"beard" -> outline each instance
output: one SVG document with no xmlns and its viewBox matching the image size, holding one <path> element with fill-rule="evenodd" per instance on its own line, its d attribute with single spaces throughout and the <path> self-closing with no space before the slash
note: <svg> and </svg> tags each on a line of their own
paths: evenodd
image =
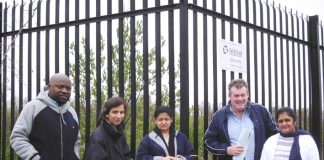
<svg viewBox="0 0 324 160">
<path fill-rule="evenodd" d="M 58 105 L 59 106 L 60 106 L 64 104 L 68 101 L 69 101 L 69 97 L 67 98 L 61 98 L 58 96 L 53 96 L 51 97 Z"/>
</svg>

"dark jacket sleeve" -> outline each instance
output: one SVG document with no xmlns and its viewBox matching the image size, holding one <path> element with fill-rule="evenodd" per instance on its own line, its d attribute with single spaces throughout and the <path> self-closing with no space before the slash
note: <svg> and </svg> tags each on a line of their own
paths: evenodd
<svg viewBox="0 0 324 160">
<path fill-rule="evenodd" d="M 146 135 L 141 141 L 141 142 L 138 148 L 136 156 L 136 160 L 153 160 L 154 156 L 151 152 L 149 141 L 150 141 L 148 135 Z"/>
<path fill-rule="evenodd" d="M 262 107 L 262 112 L 264 120 L 264 123 L 266 131 L 266 138 L 268 138 L 273 135 L 277 133 L 278 133 L 279 130 L 278 130 L 276 122 L 268 110 L 264 107 Z"/>
<path fill-rule="evenodd" d="M 105 150 L 100 143 L 103 140 L 99 140 L 96 138 L 101 136 L 94 136 L 95 132 L 94 133 L 91 137 L 87 148 L 85 152 L 84 159 L 85 160 L 103 160 L 107 159 L 107 155 Z"/>
<path fill-rule="evenodd" d="M 217 120 L 217 116 L 215 113 L 208 128 L 206 131 L 204 138 L 205 138 L 205 146 L 207 150 L 213 154 L 218 155 L 226 155 L 227 153 L 227 147 L 229 147 L 229 145 L 226 141 L 226 137 L 225 132 L 226 132 L 224 128 L 221 124 L 223 122 L 217 122 L 222 120 L 218 119 Z"/>
<path fill-rule="evenodd" d="M 181 155 L 182 156 L 186 158 L 186 160 L 194 160 L 198 159 L 197 154 L 197 153 L 190 143 L 186 135 L 181 132 L 177 133 L 179 134 L 179 138 L 180 138 L 183 144 L 184 149 L 184 153 L 180 153 Z"/>
<path fill-rule="evenodd" d="M 124 135 L 123 138 L 123 147 L 125 159 L 129 160 L 132 159 L 131 156 L 131 152 L 127 143 L 127 141 Z"/>
</svg>

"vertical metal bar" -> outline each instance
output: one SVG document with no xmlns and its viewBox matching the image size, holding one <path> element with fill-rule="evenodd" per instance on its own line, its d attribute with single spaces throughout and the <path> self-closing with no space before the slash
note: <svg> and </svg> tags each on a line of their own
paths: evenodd
<svg viewBox="0 0 324 160">
<path fill-rule="evenodd" d="M 144 118 L 143 127 L 143 136 L 147 134 L 149 131 L 149 90 L 148 65 L 148 42 L 148 16 L 149 15 L 145 14 L 143 16 L 143 74 L 144 86 L 143 91 L 144 99 L 143 110 L 144 108 L 143 114 Z M 148 6 L 148 0 L 143 0 L 143 9 L 146 9 Z"/>
<path fill-rule="evenodd" d="M 75 28 L 75 87 L 75 106 L 76 112 L 80 120 L 80 60 L 79 41 L 79 25 L 76 25 Z M 75 0 L 75 20 L 79 20 L 79 0 Z"/>
<path fill-rule="evenodd" d="M 113 89 L 112 84 L 113 86 L 112 68 L 112 56 L 113 52 L 112 39 L 112 21 L 113 20 L 109 19 L 107 21 L 107 63 L 108 81 L 108 90 L 107 92 L 108 98 L 112 97 L 113 93 Z M 107 15 L 111 15 L 112 13 L 112 0 L 107 0 Z"/>
<path fill-rule="evenodd" d="M 250 81 L 251 77 L 250 76 L 250 35 L 249 28 L 246 28 L 246 51 L 247 67 L 247 83 L 249 84 L 248 87 L 248 88 L 251 93 Z M 246 22 L 249 22 L 249 0 L 246 0 L 245 3 L 246 20 Z"/>
<path fill-rule="evenodd" d="M 226 70 L 222 70 L 222 96 L 223 94 L 222 101 L 222 105 L 225 105 L 226 103 Z M 221 22 L 221 29 L 222 39 L 225 39 L 226 36 L 225 31 L 226 27 L 225 29 L 225 20 L 222 19 Z M 221 13 L 225 15 L 225 0 L 221 0 Z"/>
<path fill-rule="evenodd" d="M 322 83 L 324 80 L 324 53 L 323 55 L 324 51 L 323 49 L 322 52 Z M 322 20 L 321 22 L 321 26 L 320 24 L 321 32 L 321 38 L 322 46 L 324 46 L 324 38 L 323 34 L 324 36 L 323 30 L 324 32 L 323 27 Z M 324 137 L 323 130 L 324 129 L 323 126 L 322 126 L 320 134 L 322 138 L 321 140 L 322 144 L 322 149 L 323 149 L 324 146 L 323 145 L 324 145 L 323 140 Z M 322 158 L 323 160 L 324 156 L 324 152 L 323 150 L 320 150 L 321 154 L 322 154 L 320 158 Z M 322 125 L 324 120 L 323 116 L 324 117 L 322 113 L 322 119 L 321 123 Z M 322 91 L 322 100 L 323 98 L 324 100 L 324 94 Z M 323 102 L 323 100 L 322 101 L 322 106 L 324 105 Z M 324 85 L 324 83 L 321 84 Z M 323 89 L 323 86 L 322 87 Z"/>
<path fill-rule="evenodd" d="M 90 79 L 90 74 L 86 74 L 85 78 L 86 80 L 86 121 L 86 136 L 85 141 L 86 145 L 88 144 L 90 137 L 90 120 L 91 113 L 90 109 L 91 105 L 91 98 Z M 85 25 L 85 73 L 90 73 L 90 56 L 91 52 L 90 47 L 90 25 L 91 24 L 87 23 Z M 90 16 L 90 0 L 86 0 L 85 3 L 85 18 L 89 18 Z"/>
<path fill-rule="evenodd" d="M 11 124 L 10 131 L 12 131 L 15 121 L 15 110 L 16 106 L 15 99 L 15 80 L 16 82 L 15 73 L 16 69 L 15 64 L 16 66 L 15 59 L 16 61 L 15 54 L 15 43 L 14 38 L 15 40 L 15 35 L 12 35 L 11 40 L 11 113 Z M 16 30 L 15 29 L 16 23 L 15 25 L 16 15 L 16 4 L 15 0 L 14 0 L 12 10 L 12 31 Z M 14 151 L 11 146 L 10 149 L 10 160 L 13 160 L 14 156 Z"/>
<path fill-rule="evenodd" d="M 36 46 L 37 46 L 36 49 L 36 65 L 37 63 L 36 68 L 36 93 L 37 95 L 40 91 L 40 80 L 41 82 L 40 75 L 41 70 L 40 59 L 41 52 L 40 49 L 40 31 L 37 31 Z M 38 1 L 37 6 L 37 27 L 39 27 L 41 22 L 40 18 L 41 12 L 41 1 Z"/>
<path fill-rule="evenodd" d="M 102 101 L 101 99 L 102 95 L 101 94 L 101 57 L 101 43 L 102 45 L 101 36 L 101 24 L 100 22 L 96 22 L 96 83 L 96 97 L 97 101 L 96 106 L 96 117 L 97 127 L 100 123 L 99 119 L 99 115 L 101 108 Z M 100 0 L 96 0 L 96 16 L 99 17 L 101 13 L 100 4 Z"/>
<path fill-rule="evenodd" d="M 306 77 L 307 77 L 306 74 L 306 49 L 304 44 L 303 47 L 303 52 L 302 50 L 303 56 L 303 71 L 302 69 L 303 76 L 303 80 L 304 84 L 303 85 L 304 95 L 305 99 L 304 97 L 304 103 L 303 107 L 304 105 L 303 111 L 304 109 L 304 120 L 303 118 L 304 125 L 304 129 L 307 129 L 308 123 L 307 112 L 307 108 L 310 106 L 307 106 L 307 102 L 306 100 L 307 94 L 306 90 L 308 87 L 307 88 Z M 305 22 L 303 14 L 302 15 L 302 39 L 305 40 Z"/>
<path fill-rule="evenodd" d="M 50 35 L 49 29 L 46 30 L 45 47 L 45 78 L 46 84 L 48 84 L 50 75 L 49 77 L 50 72 L 49 69 L 50 63 L 49 59 L 50 49 L 49 43 Z M 51 13 L 50 8 L 51 8 L 50 5 L 50 0 L 47 0 L 46 3 L 46 25 L 47 27 L 50 23 L 50 11 Z"/>
<path fill-rule="evenodd" d="M 285 103 L 284 104 L 285 100 L 284 95 L 285 95 L 284 88 L 285 88 L 284 77 L 284 70 L 283 53 L 284 55 L 283 50 L 283 39 L 284 38 L 280 37 L 280 53 L 281 59 L 280 57 L 281 73 L 281 81 L 280 79 L 281 85 L 281 97 L 282 95 L 281 102 L 281 107 L 283 107 Z M 279 9 L 280 25 L 280 33 L 283 34 L 283 17 L 280 3 L 279 5 Z"/>
<path fill-rule="evenodd" d="M 174 113 L 175 113 L 176 104 L 175 101 L 175 73 L 174 54 L 174 12 L 173 10 L 169 10 L 168 13 L 168 22 L 169 20 L 168 26 L 169 24 L 168 28 L 169 48 L 169 104 L 171 107 Z M 173 0 L 168 0 L 168 4 L 171 5 L 173 4 Z M 174 122 L 173 125 L 175 124 Z"/>
<path fill-rule="evenodd" d="M 232 70 L 230 73 L 230 79 L 233 80 L 234 78 L 234 72 Z"/>
<path fill-rule="evenodd" d="M 265 33 L 261 32 L 261 43 L 260 41 L 261 45 L 261 89 L 262 89 L 261 93 L 262 105 L 265 106 L 265 63 L 264 56 L 265 56 L 264 52 L 265 54 L 264 50 L 265 52 L 264 45 L 264 34 Z M 263 16 L 263 7 L 262 2 L 263 1 L 259 0 L 260 10 L 260 23 L 261 27 L 264 27 Z M 257 85 L 256 87 L 258 87 Z M 269 89 L 271 89 L 270 87 Z M 271 81 L 270 82 L 271 84 Z"/>
<path fill-rule="evenodd" d="M 287 38 L 286 43 L 286 56 L 287 54 L 286 63 L 286 67 L 285 67 L 287 70 L 287 75 L 286 73 L 287 79 L 287 102 L 289 103 L 287 103 L 289 107 L 291 107 L 290 104 L 290 95 L 291 97 L 290 92 L 290 56 L 289 45 L 289 41 Z M 286 34 L 288 37 L 289 33 L 289 29 L 288 24 L 289 24 L 288 19 L 287 7 L 285 7 L 285 18 L 286 24 L 285 22 L 286 30 Z"/>
<path fill-rule="evenodd" d="M 292 86 L 293 91 L 292 96 L 293 94 L 293 108 L 296 114 L 296 96 L 297 98 L 296 89 L 296 73 L 295 66 L 296 68 L 295 63 L 295 44 L 292 40 L 292 74 L 293 72 L 292 81 L 293 85 L 292 83 L 293 88 Z M 292 37 L 295 37 L 294 33 L 295 29 L 294 31 L 295 26 L 294 23 L 294 18 L 293 13 L 291 8 L 291 14 L 290 12 L 291 18 L 291 25 Z"/>
<path fill-rule="evenodd" d="M 175 73 L 174 54 L 174 12 L 173 10 L 169 10 L 168 13 L 169 19 L 168 17 L 169 23 L 169 30 L 168 34 L 169 42 L 168 47 L 169 45 L 169 104 L 172 108 L 174 112 L 175 110 Z M 169 0 L 168 4 L 173 4 L 173 0 Z"/>
<path fill-rule="evenodd" d="M 1 25 L 0 30 L 0 44 L 2 44 L 2 37 L 3 39 L 2 34 L 2 2 L 0 2 L 0 27 Z M 2 110 L 1 112 L 2 106 L 2 99 L 1 97 L 0 104 L 0 128 L 2 128 Z M 2 72 L 0 72 L 0 95 L 2 98 Z M 2 67 L 2 47 L 4 46 L 0 45 L 0 70 Z M 0 141 L 0 150 L 1 150 L 2 145 L 2 141 Z M 0 137 L 2 137 L 2 134 L 0 130 Z M 0 152 L 2 153 L 2 151 L 0 151 Z M 1 155 L 0 157 L 1 159 Z"/>
<path fill-rule="evenodd" d="M 213 112 L 216 112 L 218 109 L 218 82 L 217 84 L 218 76 L 217 57 L 217 24 L 216 26 L 217 21 L 216 17 L 212 17 L 212 26 L 213 44 L 213 65 L 216 67 L 213 67 L 213 102 L 214 100 L 213 108 Z M 208 116 L 207 116 L 204 116 L 204 133 L 207 130 L 208 126 Z M 205 147 L 203 151 L 203 153 L 204 159 L 208 159 L 208 152 Z M 212 9 L 215 13 L 216 11 L 216 0 L 213 0 L 212 3 Z M 197 114 L 198 114 L 198 99 L 197 97 Z M 197 91 L 198 89 L 198 75 L 197 77 Z M 208 111 L 207 111 L 205 111 L 204 114 L 207 112 L 207 115 L 208 115 Z M 194 137 L 198 139 L 198 135 L 196 137 Z M 197 119 L 198 119 L 198 115 L 197 115 Z M 198 148 L 197 146 L 197 150 L 198 152 Z M 197 135 L 198 133 L 198 131 L 197 130 Z M 198 140 L 197 139 L 197 144 L 198 142 Z M 199 96 L 198 92 L 197 93 Z M 198 41 L 197 39 L 196 41 Z M 198 120 L 197 121 L 198 124 Z M 196 126 L 198 126 L 197 124 Z M 198 49 L 197 50 L 198 52 Z M 198 69 L 198 66 L 197 67 Z M 198 127 L 197 129 L 198 130 Z"/>
<path fill-rule="evenodd" d="M 59 28 L 55 28 L 55 73 L 59 73 L 60 72 L 59 65 L 60 67 L 59 62 L 59 61 L 60 49 L 59 51 L 60 46 L 59 41 L 60 43 L 59 38 Z M 59 24 L 59 19 L 60 13 L 59 15 L 60 9 L 60 0 L 56 0 L 55 13 L 55 24 Z M 91 72 L 86 72 L 89 73 Z"/>
<path fill-rule="evenodd" d="M 214 105 L 213 110 L 215 113 L 218 109 L 218 87 L 217 83 L 218 77 L 217 70 L 218 72 L 217 61 L 217 28 L 217 24 L 216 26 L 217 21 L 216 17 L 212 17 L 212 27 L 213 43 L 211 44 L 215 44 L 213 46 L 213 65 L 214 63 L 213 72 L 213 86 L 214 93 L 213 91 L 214 96 L 213 98 L 214 100 Z M 216 0 L 213 0 L 212 3 L 212 9 L 215 13 L 216 11 Z M 198 102 L 197 103 L 198 105 Z"/>
<path fill-rule="evenodd" d="M 180 0 L 180 58 L 180 82 L 181 80 L 180 89 L 180 112 L 182 113 L 180 116 L 180 130 L 188 136 L 189 134 L 189 120 L 188 122 L 189 116 L 189 71 L 188 66 L 189 68 L 188 55 L 188 1 L 186 0 Z"/>
<path fill-rule="evenodd" d="M 194 87 L 194 92 L 193 90 L 194 98 L 194 127 L 195 125 L 194 130 L 194 147 L 197 152 L 198 150 L 198 127 L 196 127 L 199 125 L 198 120 L 199 108 L 198 95 L 199 97 L 198 82 L 198 43 L 197 24 L 197 11 L 194 10 L 193 13 L 193 65 L 194 83 L 193 81 Z M 205 118 L 204 127 L 205 125 L 204 129 L 206 129 L 206 125 L 208 125 L 208 117 L 207 119 L 205 115 L 204 120 Z M 197 5 L 197 0 L 194 0 L 192 4 Z M 213 0 L 213 4 L 214 2 L 216 0 Z M 203 158 L 206 159 L 208 158 Z"/>
<path fill-rule="evenodd" d="M 3 11 L 2 6 L 2 2 L 0 2 L 0 70 L 3 66 L 2 61 L 2 57 L 3 53 L 2 50 L 3 46 L 1 45 L 2 43 L 2 38 L 3 40 L 2 33 L 2 26 L 3 28 L 2 23 L 3 18 L 2 11 Z M 2 110 L 3 106 L 2 102 L 2 98 L 1 98 L 0 103 L 0 128 L 2 131 Z M 2 81 L 2 71 L 0 71 L 0 95 L 2 97 L 3 94 L 2 89 L 3 84 Z M 2 156 L 3 155 L 2 148 L 3 143 L 2 138 L 1 138 L 0 145 L 1 145 L 0 149 L 1 154 Z M 2 136 L 2 132 L 0 130 L 0 137 L 3 137 L 5 136 Z M 0 157 L 1 159 L 1 156 Z"/>
<path fill-rule="evenodd" d="M 161 97 L 162 99 L 161 92 L 161 23 L 160 12 L 156 12 L 155 15 L 155 48 L 156 56 L 155 54 L 156 72 L 156 105 L 157 107 L 161 105 Z M 158 7 L 160 6 L 160 0 L 155 0 L 155 6 Z"/>
<path fill-rule="evenodd" d="M 130 57 L 131 61 L 130 63 L 131 75 L 130 79 L 131 87 L 131 112 L 131 156 L 134 157 L 135 157 L 136 145 L 136 108 L 137 110 L 136 101 L 136 45 L 135 47 L 136 41 L 136 37 L 135 20 L 135 16 L 132 16 L 130 20 Z M 131 0 L 130 2 L 131 4 L 130 5 L 131 11 L 134 11 L 135 9 L 135 0 Z"/>
<path fill-rule="evenodd" d="M 234 23 L 230 22 L 230 41 L 234 42 L 232 41 L 234 41 L 234 37 L 233 24 Z M 230 11 L 230 17 L 234 17 L 233 14 L 233 0 L 231 0 L 229 1 Z M 230 79 L 233 80 L 234 78 L 234 73 L 232 70 L 230 73 Z"/>
<path fill-rule="evenodd" d="M 225 15 L 225 0 L 221 0 L 221 14 Z M 225 28 L 225 20 L 222 19 L 222 38 L 225 38 L 225 32 L 224 34 Z"/>
<path fill-rule="evenodd" d="M 32 33 L 30 32 L 28 32 L 28 69 L 27 73 L 28 77 L 28 101 L 30 101 L 32 97 L 31 93 L 32 91 Z M 32 28 L 32 4 L 33 4 L 32 0 L 30 0 L 28 15 L 28 27 L 29 29 Z"/>
<path fill-rule="evenodd" d="M 69 75 L 69 66 L 70 62 L 69 53 L 69 27 L 65 27 L 65 73 L 68 77 Z M 65 0 L 65 22 L 69 22 L 69 10 L 70 6 L 69 4 L 69 0 Z"/>
<path fill-rule="evenodd" d="M 242 15 L 241 17 L 242 12 L 241 8 L 242 4 L 241 6 L 241 0 L 237 0 L 238 10 L 238 19 L 241 20 L 242 20 Z M 238 25 L 238 43 L 242 43 L 242 26 L 240 25 Z M 242 73 L 239 73 L 239 77 L 241 80 L 243 76 Z"/>
<path fill-rule="evenodd" d="M 119 95 L 120 97 L 124 97 L 124 35 L 123 37 L 124 27 L 123 18 L 119 18 L 119 27 L 118 31 L 119 47 Z M 122 13 L 123 11 L 123 0 L 119 0 L 119 13 Z"/>
<path fill-rule="evenodd" d="M 23 106 L 23 34 L 20 34 L 19 37 L 19 114 L 22 110 Z M 22 29 L 23 25 L 24 16 L 23 15 L 24 5 L 23 1 L 20 7 L 20 13 L 19 22 L 20 24 L 19 29 Z"/>
<path fill-rule="evenodd" d="M 254 54 L 254 78 L 255 86 L 254 84 L 255 92 L 255 101 L 258 102 L 259 102 L 258 97 L 258 88 L 259 90 L 258 83 L 258 52 L 257 35 L 257 30 L 253 30 L 254 35 L 253 33 L 254 39 L 253 37 L 254 48 L 254 52 L 253 50 Z M 256 20 L 257 20 L 256 13 L 256 0 L 253 0 L 252 7 L 253 5 L 253 24 L 256 25 L 257 25 Z"/>
<path fill-rule="evenodd" d="M 301 81 L 302 81 L 301 62 L 301 54 L 300 43 L 297 43 L 298 48 L 297 52 L 298 62 L 297 60 L 298 66 L 297 64 L 298 68 L 297 72 L 299 73 L 298 76 L 298 92 L 299 96 L 298 101 L 298 110 L 299 128 L 302 128 L 302 107 L 301 109 L 302 104 L 302 89 L 301 91 L 302 86 Z M 297 39 L 300 39 L 300 25 L 298 16 L 298 12 L 296 10 L 296 17 L 297 35 Z M 303 99 L 306 100 L 304 97 Z M 303 74 L 305 74 L 304 72 Z M 305 93 L 305 90 L 304 91 Z"/>
<path fill-rule="evenodd" d="M 234 23 L 230 22 L 230 40 L 233 41 L 234 41 L 234 37 L 233 24 Z M 230 17 L 234 18 L 233 11 L 233 0 L 229 0 L 230 10 Z"/>
<path fill-rule="evenodd" d="M 0 44 L 2 44 L 2 18 L 3 20 L 2 13 L 2 2 L 0 2 Z M 0 128 L 2 131 L 2 109 L 3 107 L 1 99 L 0 102 Z M 3 93 L 2 95 L 2 85 L 3 87 L 2 78 L 2 73 L 0 70 L 0 96 L 2 97 Z M 4 46 L 0 45 L 0 69 L 3 67 L 2 62 L 2 54 L 3 56 L 2 47 Z M 0 151 L 2 154 L 2 145 L 3 143 L 2 138 L 1 138 L 0 145 L 1 145 L 0 149 L 1 151 Z M 0 137 L 2 137 L 5 137 L 3 136 L 2 136 L 2 132 L 0 130 Z M 0 157 L 1 159 L 1 155 Z"/>
<path fill-rule="evenodd" d="M 271 36 L 272 35 L 268 34 L 268 38 L 267 42 L 268 42 L 267 46 L 268 52 L 268 79 L 269 81 L 268 88 L 269 86 L 268 90 L 269 102 L 269 106 L 268 108 L 270 113 L 274 112 L 272 111 L 273 107 L 272 100 L 272 80 L 273 82 L 272 75 L 272 66 L 273 68 L 271 61 Z M 270 29 L 270 5 L 268 1 L 269 0 L 267 0 L 266 4 L 267 10 L 267 15 L 266 13 L 267 21 L 267 29 L 271 30 Z M 275 47 L 274 49 L 276 49 Z"/>
<path fill-rule="evenodd" d="M 277 54 L 278 56 L 277 47 L 277 37 L 278 36 L 274 35 L 274 82 L 275 88 L 274 86 L 275 92 L 275 113 L 278 109 L 278 95 L 279 97 L 278 92 L 278 79 L 279 75 L 278 68 L 278 63 L 277 58 L 278 60 Z M 276 9 L 274 1 L 273 2 L 273 7 L 272 5 L 273 15 L 273 25 L 274 31 L 278 32 L 277 31 L 277 18 Z"/>
<path fill-rule="evenodd" d="M 3 85 L 2 96 L 2 118 L 1 139 L 2 145 L 1 150 L 2 156 L 2 160 L 5 160 L 6 154 L 6 137 L 7 127 L 7 115 L 6 117 L 7 109 L 7 38 L 5 35 L 3 38 L 3 46 L 2 44 L 3 50 L 3 56 L 1 60 L 3 64 L 2 65 L 2 70 L 3 78 L 2 83 L 3 81 L 2 87 Z M 4 16 L 3 24 L 4 32 L 7 32 L 7 22 L 8 14 L 7 16 L 8 10 L 7 3 L 5 3 Z"/>
<path fill-rule="evenodd" d="M 208 38 L 207 31 L 208 33 L 207 26 L 207 15 L 205 14 L 203 14 L 203 72 L 204 74 L 203 79 L 204 91 L 203 89 L 204 95 L 204 115 L 208 115 L 209 111 L 208 100 L 208 49 L 207 51 L 208 45 Z M 207 0 L 203 0 L 203 8 L 207 8 Z M 206 131 L 208 127 L 208 123 L 204 123 L 204 131 Z M 205 122 L 208 122 L 208 118 L 205 118 Z M 207 117 L 209 116 L 204 116 Z M 198 83 L 198 80 L 197 81 Z"/>
<path fill-rule="evenodd" d="M 308 33 L 310 45 L 309 48 L 309 58 L 310 70 L 309 68 L 311 82 L 310 80 L 311 90 L 311 110 L 312 108 L 311 117 L 311 129 L 310 131 L 316 142 L 318 147 L 319 147 L 319 151 L 322 151 L 322 147 L 321 143 L 322 141 L 321 132 L 322 126 L 320 122 L 321 122 L 322 107 L 321 106 L 322 102 L 321 95 L 321 89 L 322 87 L 320 79 L 320 65 L 319 67 L 320 62 L 319 53 L 320 55 L 319 48 L 319 36 L 318 21 L 318 17 L 317 15 L 315 16 L 310 16 L 309 19 L 309 24 Z"/>
<path fill-rule="evenodd" d="M 226 95 L 227 97 L 226 92 L 226 87 L 227 89 L 226 84 L 226 71 L 224 70 L 222 70 L 222 78 L 223 76 L 222 81 L 222 93 L 223 97 L 222 100 L 222 104 L 223 106 L 226 105 L 227 101 L 226 103 Z"/>
<path fill-rule="evenodd" d="M 307 75 L 308 79 L 308 86 L 307 86 L 309 90 L 308 99 L 309 97 L 308 106 L 308 115 L 310 118 L 308 124 L 309 131 L 310 130 L 312 130 L 312 122 L 313 122 L 311 118 L 312 114 L 312 91 L 311 87 L 312 89 L 311 79 L 311 75 L 308 71 L 309 74 Z M 306 21 L 306 28 L 308 28 L 304 31 L 307 32 L 308 41 L 310 41 L 309 38 L 309 27 L 310 29 L 309 25 L 310 21 L 309 23 L 309 17 L 307 17 L 308 21 Z M 307 56 L 306 62 L 308 66 L 308 68 L 306 69 L 310 70 L 311 68 L 309 61 L 311 60 L 310 56 L 309 55 L 310 53 L 308 52 L 306 56 Z M 307 49 L 309 52 L 310 46 L 310 44 Z"/>
<path fill-rule="evenodd" d="M 237 3 L 238 7 L 237 5 L 238 9 L 237 7 L 238 13 L 238 19 L 241 20 L 242 20 L 242 8 L 241 10 L 242 5 L 241 2 L 242 4 L 241 0 L 237 0 Z M 238 42 L 241 43 L 242 43 L 242 26 L 240 25 L 238 25 Z M 241 72 L 240 74 L 242 74 Z"/>
</svg>

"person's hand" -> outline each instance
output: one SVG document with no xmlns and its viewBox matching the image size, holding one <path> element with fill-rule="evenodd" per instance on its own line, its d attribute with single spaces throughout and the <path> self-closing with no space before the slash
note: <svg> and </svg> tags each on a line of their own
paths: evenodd
<svg viewBox="0 0 324 160">
<path fill-rule="evenodd" d="M 162 160 L 173 160 L 174 157 L 170 156 L 165 156 L 167 157 L 163 157 Z"/>
<path fill-rule="evenodd" d="M 243 152 L 244 151 L 244 147 L 241 145 L 232 145 L 234 146 L 229 146 L 227 149 L 227 154 L 233 156 L 237 156 Z"/>
<path fill-rule="evenodd" d="M 162 160 L 181 160 L 181 158 L 170 156 L 166 156 L 168 157 L 163 157 Z"/>
</svg>

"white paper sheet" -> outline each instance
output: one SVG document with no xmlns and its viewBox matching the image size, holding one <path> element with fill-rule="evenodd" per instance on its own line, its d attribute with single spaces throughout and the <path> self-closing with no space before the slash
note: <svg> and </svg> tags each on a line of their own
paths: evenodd
<svg viewBox="0 0 324 160">
<path fill-rule="evenodd" d="M 238 141 L 238 144 L 242 145 L 244 148 L 243 152 L 239 155 L 237 156 L 233 156 L 233 160 L 244 160 L 246 153 L 249 143 L 250 135 L 252 130 L 247 128 L 243 128 L 241 131 Z"/>
</svg>

